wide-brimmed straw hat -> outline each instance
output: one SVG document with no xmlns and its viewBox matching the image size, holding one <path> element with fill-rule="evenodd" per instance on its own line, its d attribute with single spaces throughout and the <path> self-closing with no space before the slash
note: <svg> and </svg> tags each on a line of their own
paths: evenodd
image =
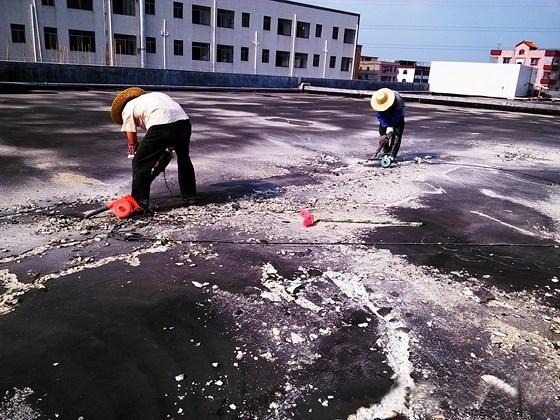
<svg viewBox="0 0 560 420">
<path fill-rule="evenodd" d="M 391 89 L 383 88 L 378 90 L 372 95 L 371 102 L 371 107 L 376 111 L 382 112 L 386 110 L 392 106 L 395 100 L 395 93 Z"/>
<path fill-rule="evenodd" d="M 138 87 L 132 87 L 122 91 L 116 96 L 111 105 L 110 112 L 111 117 L 114 122 L 119 124 L 123 124 L 122 113 L 123 109 L 127 102 L 146 93 L 144 90 Z"/>
</svg>

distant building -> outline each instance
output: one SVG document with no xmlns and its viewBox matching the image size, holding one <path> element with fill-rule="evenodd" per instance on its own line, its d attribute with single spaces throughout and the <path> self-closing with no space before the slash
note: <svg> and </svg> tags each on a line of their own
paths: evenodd
<svg viewBox="0 0 560 420">
<path fill-rule="evenodd" d="M 368 56 L 361 56 L 360 60 L 359 69 L 359 74 L 358 79 L 362 80 L 366 80 L 379 81 L 379 78 L 381 69 L 381 65 L 378 57 Z"/>
<path fill-rule="evenodd" d="M 379 81 L 398 82 L 397 78 L 399 69 L 399 64 L 394 61 L 381 61 L 380 64 L 381 68 L 380 77 Z"/>
<path fill-rule="evenodd" d="M 399 60 L 398 63 L 399 64 L 397 78 L 399 82 L 403 82 L 412 83 L 414 82 L 414 78 L 416 66 L 416 61 L 409 61 Z"/>
<path fill-rule="evenodd" d="M 416 83 L 428 83 L 430 71 L 430 66 L 425 63 L 419 63 L 415 61 L 408 61 L 400 60 L 396 62 L 399 64 L 397 78 L 399 82 Z"/>
<path fill-rule="evenodd" d="M 516 45 L 514 50 L 502 50 L 498 49 L 490 51 L 490 62 L 501 64 L 519 64 L 532 67 L 537 70 L 535 89 L 539 90 L 543 88 L 556 91 L 560 90 L 560 50 L 539 50 L 536 44 L 532 42 L 523 40 Z"/>
<path fill-rule="evenodd" d="M 367 56 L 361 56 L 359 67 L 358 78 L 362 80 L 382 81 L 393 82 L 422 83 L 428 83 L 430 71 L 430 66 L 425 63 L 419 63 L 415 61 L 404 61 L 406 60 L 391 61 L 379 60 L 379 57 Z"/>
<path fill-rule="evenodd" d="M 352 79 L 355 65 L 360 15 L 353 13 L 286 0 L 261 0 L 255 1 L 219 0 L 2 0 L 2 12 L 0 16 L 0 56 L 1 60 L 183 70 L 194 71 L 343 79 Z"/>
<path fill-rule="evenodd" d="M 427 83 L 429 82 L 430 70 L 431 68 L 429 64 L 425 63 L 418 63 L 415 68 L 414 79 L 414 83 Z"/>
<path fill-rule="evenodd" d="M 377 57 L 369 56 L 362 56 L 360 60 L 359 73 L 359 79 L 362 80 L 383 81 L 394 82 L 400 81 L 398 79 L 399 66 L 398 62 L 381 60 Z"/>
</svg>

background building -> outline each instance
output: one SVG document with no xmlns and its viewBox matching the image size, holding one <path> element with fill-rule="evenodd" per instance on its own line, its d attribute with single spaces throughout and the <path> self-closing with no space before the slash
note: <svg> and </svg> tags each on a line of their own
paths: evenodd
<svg viewBox="0 0 560 420">
<path fill-rule="evenodd" d="M 427 83 L 429 82 L 430 70 L 431 66 L 429 64 L 425 63 L 417 63 L 415 66 L 414 74 L 414 78 L 413 82 L 416 83 Z"/>
<path fill-rule="evenodd" d="M 397 78 L 398 81 L 401 82 L 414 83 L 414 77 L 416 65 L 416 61 L 407 61 L 399 60 L 398 63 L 399 64 Z"/>
<path fill-rule="evenodd" d="M 3 11 L 0 20 L 1 60 L 183 70 L 210 72 L 344 79 L 352 79 L 358 35 L 360 15 L 286 0 L 241 1 L 237 0 L 190 0 L 184 1 L 152 0 L 2 0 Z"/>
<path fill-rule="evenodd" d="M 519 64 L 532 67 L 537 71 L 535 86 L 537 90 L 543 88 L 555 91 L 560 90 L 560 50 L 539 50 L 536 44 L 532 42 L 524 40 L 517 44 L 514 50 L 490 50 L 490 62 L 502 64 Z"/>
<path fill-rule="evenodd" d="M 415 61 L 407 61 L 403 60 L 391 61 L 381 60 L 377 57 L 367 56 L 362 56 L 360 61 L 359 70 L 359 79 L 364 80 L 391 82 L 414 83 L 428 83 L 430 66 L 426 64 L 419 64 Z"/>
<path fill-rule="evenodd" d="M 381 64 L 378 57 L 366 56 L 361 56 L 360 59 L 358 80 L 367 80 L 378 81 L 381 68 Z"/>
</svg>

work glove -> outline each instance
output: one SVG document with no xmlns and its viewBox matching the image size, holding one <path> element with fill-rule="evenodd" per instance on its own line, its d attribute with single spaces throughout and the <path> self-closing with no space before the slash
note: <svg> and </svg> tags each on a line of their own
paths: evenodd
<svg viewBox="0 0 560 420">
<path fill-rule="evenodd" d="M 138 148 L 138 143 L 134 143 L 136 144 L 128 144 L 128 158 L 131 159 L 134 157 Z"/>
<path fill-rule="evenodd" d="M 393 127 L 387 127 L 386 132 L 387 135 L 391 134 L 392 132 L 393 134 Z"/>
</svg>

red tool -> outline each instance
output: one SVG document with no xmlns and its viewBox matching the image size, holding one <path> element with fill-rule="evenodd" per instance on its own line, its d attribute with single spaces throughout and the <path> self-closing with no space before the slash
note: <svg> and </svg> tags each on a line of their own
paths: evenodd
<svg viewBox="0 0 560 420">
<path fill-rule="evenodd" d="M 84 214 L 84 218 L 88 218 L 95 215 L 112 209 L 117 218 L 126 218 L 140 208 L 140 207 L 136 200 L 130 195 L 124 195 L 124 196 L 107 204 L 107 205 Z M 162 153 L 152 168 L 151 173 L 152 180 L 156 178 L 160 173 L 164 172 L 166 168 L 172 159 L 171 148 L 167 148 Z"/>
<path fill-rule="evenodd" d="M 314 225 L 317 221 L 323 221 L 343 223 L 363 223 L 379 225 L 400 226 L 412 226 L 415 227 L 424 225 L 422 222 L 408 222 L 404 221 L 384 220 L 366 220 L 362 219 L 340 218 L 318 217 L 313 215 L 310 211 L 305 209 L 301 209 L 300 212 L 301 216 L 304 218 L 303 223 L 305 227 L 310 227 Z"/>
<path fill-rule="evenodd" d="M 85 214 L 83 218 L 88 218 L 92 216 L 103 212 L 109 210 L 113 210 L 116 217 L 121 219 L 127 217 L 140 208 L 139 204 L 136 201 L 131 195 L 124 195 L 124 196 L 107 204 L 107 205 L 91 211 Z"/>
</svg>

